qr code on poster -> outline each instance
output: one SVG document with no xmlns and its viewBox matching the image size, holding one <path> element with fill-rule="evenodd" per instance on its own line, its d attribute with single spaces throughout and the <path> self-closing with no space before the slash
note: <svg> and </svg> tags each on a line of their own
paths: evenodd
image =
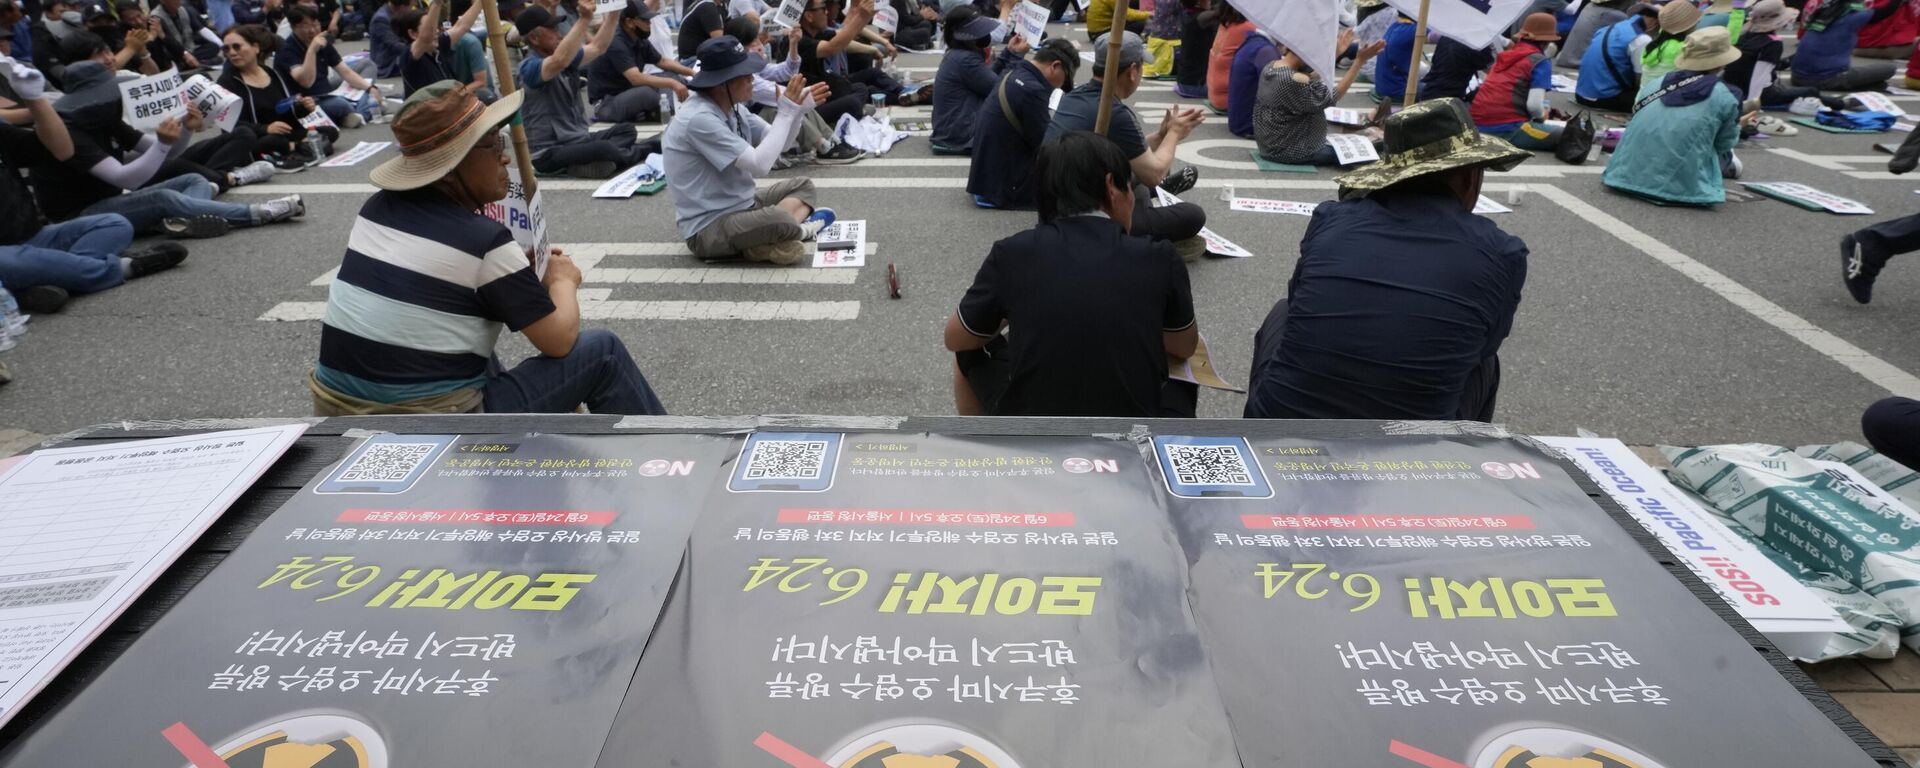
<svg viewBox="0 0 1920 768">
<path fill-rule="evenodd" d="M 375 443 L 368 446 L 336 479 L 340 482 L 403 482 L 424 463 L 434 452 L 438 445 L 434 443 Z"/>
<path fill-rule="evenodd" d="M 1238 446 L 1230 445 L 1167 445 L 1166 449 L 1172 473 L 1178 483 L 1185 485 L 1254 485 L 1248 466 Z"/>
<path fill-rule="evenodd" d="M 825 464 L 828 442 L 811 440 L 764 440 L 756 443 L 748 458 L 743 480 L 812 480 L 820 478 Z"/>
</svg>

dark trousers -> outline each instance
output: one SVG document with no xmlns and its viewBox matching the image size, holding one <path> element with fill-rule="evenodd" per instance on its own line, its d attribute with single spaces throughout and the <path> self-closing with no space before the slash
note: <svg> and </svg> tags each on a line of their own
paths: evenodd
<svg viewBox="0 0 1920 768">
<path fill-rule="evenodd" d="M 583 404 L 596 414 L 667 415 L 664 408 L 618 336 L 604 329 L 583 329 L 570 353 L 560 359 L 534 355 L 510 369 L 503 369 L 495 362 L 483 391 L 485 410 L 489 413 L 570 413 Z"/>
<path fill-rule="evenodd" d="M 1901 397 L 1890 397 L 1872 404 L 1862 416 L 1862 432 L 1872 448 L 1911 469 L 1920 470 L 1920 401 Z"/>
<path fill-rule="evenodd" d="M 1585 97 L 1577 96 L 1575 100 L 1580 105 L 1611 112 L 1631 113 L 1635 102 L 1635 93 L 1633 89 L 1625 89 L 1620 93 L 1612 97 L 1597 99 L 1589 99 Z"/>
<path fill-rule="evenodd" d="M 594 105 L 593 117 L 596 121 L 612 123 L 632 123 L 647 119 L 658 119 L 660 90 L 651 86 L 633 86 L 626 90 L 603 98 Z"/>
<path fill-rule="evenodd" d="M 1796 76 L 1791 79 L 1794 86 L 1811 87 L 1826 91 L 1848 92 L 1867 91 L 1885 91 L 1888 79 L 1894 75 L 1897 70 L 1895 63 L 1883 61 L 1874 61 L 1854 66 L 1839 74 L 1821 81 L 1808 81 Z"/>
<path fill-rule="evenodd" d="M 868 102 L 867 90 L 861 86 L 854 86 L 848 93 L 837 96 L 818 106 L 815 111 L 830 126 L 836 126 L 841 115 L 852 115 L 857 119 L 862 115 L 862 107 Z"/>
<path fill-rule="evenodd" d="M 879 67 L 875 66 L 848 74 L 848 79 L 858 85 L 864 86 L 867 90 L 869 99 L 873 93 L 886 93 L 888 103 L 897 105 L 903 85 Z"/>
<path fill-rule="evenodd" d="M 254 161 L 254 148 L 258 139 L 251 126 L 237 123 L 234 131 L 197 142 L 186 149 L 180 157 L 167 160 L 146 186 L 151 186 L 175 177 L 189 174 L 198 175 L 217 185 L 222 194 L 231 187 L 228 176 L 229 172 Z"/>
<path fill-rule="evenodd" d="M 1154 207 L 1151 202 L 1155 199 L 1153 189 L 1142 185 L 1135 185 L 1134 191 L 1136 200 L 1130 234 L 1169 241 L 1178 241 L 1197 236 L 1206 223 L 1206 214 L 1204 209 L 1193 203 L 1183 202 L 1163 207 Z"/>
<path fill-rule="evenodd" d="M 1288 301 L 1284 297 L 1276 302 L 1256 333 L 1245 418 L 1289 418 L 1282 407 L 1277 414 L 1269 401 L 1273 396 L 1261 391 L 1262 375 L 1269 361 L 1278 359 L 1284 329 L 1288 316 Z M 1486 357 L 1469 375 L 1463 386 L 1456 419 L 1489 422 L 1493 421 L 1501 374 L 1499 361 L 1497 354 Z"/>
<path fill-rule="evenodd" d="M 1920 250 L 1920 213 L 1906 216 L 1878 223 L 1856 231 L 1853 236 L 1859 245 L 1863 274 L 1870 279 L 1876 277 L 1893 256 Z"/>
<path fill-rule="evenodd" d="M 1005 335 L 998 335 L 981 349 L 956 352 L 956 363 L 986 415 L 1001 415 L 999 408 L 1001 399 L 1009 386 L 1012 368 L 1009 346 Z M 1159 409 L 1155 416 L 1165 418 L 1194 418 L 1197 413 L 1198 385 L 1191 382 L 1166 379 L 1161 386 Z"/>
<path fill-rule="evenodd" d="M 1821 98 L 1821 91 L 1817 88 L 1793 86 L 1777 82 L 1763 89 L 1760 95 L 1760 103 L 1763 108 L 1785 108 L 1797 99 L 1806 97 Z"/>
<path fill-rule="evenodd" d="M 638 142 L 634 126 L 629 123 L 621 123 L 602 131 L 588 135 L 587 140 L 552 147 L 537 156 L 534 162 L 535 170 L 542 173 L 558 173 L 574 166 L 609 160 L 623 170 L 644 161 L 646 155 L 660 151 L 658 140 Z"/>
</svg>

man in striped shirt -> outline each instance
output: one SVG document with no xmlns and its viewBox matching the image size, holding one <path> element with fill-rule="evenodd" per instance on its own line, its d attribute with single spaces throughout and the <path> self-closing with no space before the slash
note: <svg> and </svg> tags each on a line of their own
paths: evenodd
<svg viewBox="0 0 1920 768">
<path fill-rule="evenodd" d="M 324 316 L 319 361 L 309 386 L 322 415 L 348 413 L 443 412 L 569 412 L 584 404 L 596 413 L 665 414 L 662 406 L 618 337 L 605 330 L 581 330 L 576 293 L 582 275 L 568 257 L 554 249 L 542 278 L 505 227 L 476 211 L 508 196 L 505 145 L 499 129 L 521 105 L 518 92 L 488 107 L 454 81 L 443 81 L 415 91 L 392 124 L 401 155 L 373 170 L 372 181 L 382 189 L 367 200 L 354 224 L 345 257 L 332 284 Z M 493 355 L 502 327 L 525 335 L 541 354 L 505 370 Z"/>
</svg>

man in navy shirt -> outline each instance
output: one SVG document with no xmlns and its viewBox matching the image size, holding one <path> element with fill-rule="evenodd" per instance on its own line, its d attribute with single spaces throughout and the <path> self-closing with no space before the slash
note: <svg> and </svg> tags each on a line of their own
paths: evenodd
<svg viewBox="0 0 1920 768">
<path fill-rule="evenodd" d="M 588 66 L 587 96 L 594 109 L 594 119 L 599 122 L 617 123 L 638 121 L 644 116 L 659 117 L 659 100 L 662 93 L 671 93 L 675 101 L 684 101 L 689 94 L 684 80 L 693 76 L 693 71 L 676 60 L 664 57 L 650 43 L 651 27 L 657 12 L 642 3 L 633 3 L 619 11 L 619 31 L 605 53 Z M 664 74 L 647 74 L 647 67 L 658 67 Z"/>
<path fill-rule="evenodd" d="M 1498 349 L 1511 330 L 1526 275 L 1528 249 L 1524 243 L 1473 212 L 1486 169 L 1508 170 L 1532 154 L 1477 132 L 1465 104 L 1454 98 L 1419 103 L 1387 119 L 1385 160 L 1340 178 L 1340 201 L 1320 204 L 1309 223 L 1286 297 L 1277 303 L 1257 334 L 1246 418 L 1491 420 L 1499 381 Z"/>
</svg>

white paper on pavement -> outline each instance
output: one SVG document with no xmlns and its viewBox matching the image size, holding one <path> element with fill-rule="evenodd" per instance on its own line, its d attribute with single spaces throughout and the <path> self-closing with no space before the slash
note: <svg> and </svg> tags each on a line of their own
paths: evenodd
<svg viewBox="0 0 1920 768">
<path fill-rule="evenodd" d="M 199 109 L 204 119 L 210 121 L 223 132 L 231 131 L 239 119 L 241 99 L 224 88 L 208 80 L 205 76 L 196 74 L 181 83 L 186 100 Z"/>
<path fill-rule="evenodd" d="M 340 96 L 350 102 L 356 102 L 366 95 L 369 91 L 363 89 L 355 88 L 344 82 L 330 94 Z"/>
<path fill-rule="evenodd" d="M 347 151 L 339 153 L 319 165 L 322 167 L 346 167 L 355 165 L 391 146 L 393 142 L 385 141 L 362 141 Z"/>
<path fill-rule="evenodd" d="M 1875 212 L 1863 204 L 1853 200 L 1832 195 L 1802 184 L 1786 182 L 1742 182 L 1743 187 L 1762 194 L 1790 198 L 1805 207 L 1823 209 L 1832 213 L 1844 215 L 1869 215 Z"/>
<path fill-rule="evenodd" d="M 1553 73 L 1551 76 L 1552 90 L 1556 92 L 1569 93 L 1573 93 L 1577 91 L 1578 80 L 1577 76 L 1560 73 Z"/>
<path fill-rule="evenodd" d="M 226 511 L 307 429 L 306 423 L 49 450 L 26 455 L 0 469 L 0 560 L 0 635 L 7 638 L 5 659 L 0 661 L 0 723 L 6 722 L 106 628 Z"/>
<path fill-rule="evenodd" d="M 593 193 L 592 197 L 603 199 L 624 199 L 632 197 L 640 186 L 664 177 L 664 161 L 660 153 L 649 154 L 643 162 L 616 175 L 606 181 Z"/>
<path fill-rule="evenodd" d="M 1320 203 L 1275 200 L 1256 198 L 1235 197 L 1230 202 L 1230 210 L 1256 212 L 1277 213 L 1311 216 Z"/>
<path fill-rule="evenodd" d="M 1332 123 L 1350 126 L 1363 126 L 1367 123 L 1369 114 L 1360 110 L 1335 107 L 1328 107 L 1324 111 L 1327 120 Z"/>
<path fill-rule="evenodd" d="M 187 102 L 176 70 L 171 68 L 158 74 L 127 79 L 117 83 L 123 109 L 123 118 L 127 125 L 142 132 L 151 132 L 167 118 L 185 119 L 187 112 Z"/>
<path fill-rule="evenodd" d="M 1472 213 L 1480 215 L 1511 213 L 1512 209 L 1483 195 L 1478 198 Z"/>
<path fill-rule="evenodd" d="M 1044 36 L 1050 12 L 1048 8 L 1030 0 L 1023 0 L 1015 9 L 1015 31 L 1031 45 L 1037 46 Z"/>
<path fill-rule="evenodd" d="M 1206 242 L 1207 252 L 1215 255 L 1236 258 L 1244 258 L 1253 257 L 1253 253 L 1222 237 L 1208 228 L 1203 227 L 1198 235 Z M 1157 201 L 1163 206 L 1170 205 L 1182 202 L 1176 195 L 1156 187 L 1155 191 Z"/>
<path fill-rule="evenodd" d="M 1345 166 L 1361 163 L 1378 161 L 1380 158 L 1371 140 L 1360 134 L 1329 134 L 1326 138 L 1327 144 L 1335 149 L 1339 164 Z"/>
<path fill-rule="evenodd" d="M 1673 486 L 1620 441 L 1611 438 L 1539 437 L 1540 441 L 1563 452 L 1705 583 L 1752 625 L 1789 654 L 1804 658 L 1816 656 L 1830 634 L 1851 631 L 1825 602 L 1749 542 Z"/>
<path fill-rule="evenodd" d="M 1907 114 L 1904 109 L 1895 104 L 1888 95 L 1876 92 L 1857 92 L 1847 94 L 1847 98 L 1859 102 L 1865 110 L 1884 112 L 1898 116 L 1903 116 Z"/>
</svg>

